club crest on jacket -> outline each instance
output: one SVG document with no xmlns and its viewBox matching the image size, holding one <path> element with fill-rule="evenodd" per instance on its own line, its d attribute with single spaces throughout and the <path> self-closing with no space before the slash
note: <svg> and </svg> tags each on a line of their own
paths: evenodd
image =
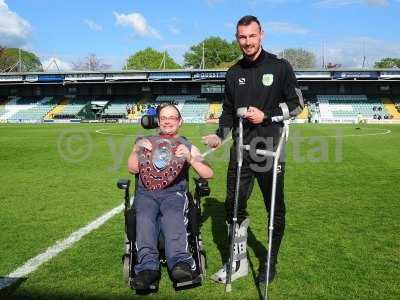
<svg viewBox="0 0 400 300">
<path fill-rule="evenodd" d="M 263 74 L 262 81 L 263 85 L 266 86 L 271 86 L 273 82 L 273 74 Z"/>
</svg>

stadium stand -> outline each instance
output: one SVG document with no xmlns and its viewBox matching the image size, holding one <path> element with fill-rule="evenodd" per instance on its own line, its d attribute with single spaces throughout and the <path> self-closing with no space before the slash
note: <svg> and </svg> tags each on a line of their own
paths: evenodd
<svg viewBox="0 0 400 300">
<path fill-rule="evenodd" d="M 0 98 L 0 106 L 4 106 L 8 101 L 9 100 L 3 99 Z"/>
<path fill-rule="evenodd" d="M 155 98 L 156 102 L 161 102 L 176 103 L 188 101 L 203 101 L 204 99 L 205 98 L 201 98 L 199 95 L 160 95 Z"/>
<path fill-rule="evenodd" d="M 61 111 L 54 114 L 52 118 L 59 119 L 77 118 L 80 112 L 85 108 L 88 103 L 90 103 L 90 100 L 86 99 L 76 98 L 71 98 L 67 101 L 70 102 L 66 104 Z"/>
<path fill-rule="evenodd" d="M 137 119 L 141 117 L 142 113 L 142 111 L 141 106 L 144 105 L 145 102 L 147 102 L 147 99 L 145 98 L 140 98 L 138 102 L 133 105 L 131 111 L 130 115 L 130 119 Z"/>
<path fill-rule="evenodd" d="M 183 106 L 181 110 L 181 113 L 185 122 L 192 123 L 203 123 L 208 119 L 209 103 L 207 102 L 205 98 L 197 98 L 197 100 L 193 101 L 194 100 L 185 101 Z"/>
<path fill-rule="evenodd" d="M 137 107 L 136 105 L 138 101 L 138 96 L 130 98 L 125 98 L 113 99 L 115 100 L 109 102 L 105 107 L 101 115 L 101 117 L 106 119 L 109 118 L 127 118 L 128 114 L 132 116 L 137 114 Z"/>
<path fill-rule="evenodd" d="M 221 102 L 218 102 L 214 101 L 216 102 L 211 102 L 209 106 L 208 117 L 208 119 L 218 119 L 220 116 L 222 112 L 222 106 Z"/>
<path fill-rule="evenodd" d="M 400 97 L 398 98 L 392 98 L 392 100 L 398 113 L 400 113 Z"/>
<path fill-rule="evenodd" d="M 8 101 L 1 99 L 0 100 L 0 116 L 1 116 L 6 112 L 5 109 L 5 105 Z"/>
<path fill-rule="evenodd" d="M 317 99 L 319 103 L 321 122 L 354 122 L 359 114 L 366 119 L 381 119 L 388 118 L 389 114 L 381 100 L 378 98 L 369 98 L 365 95 L 317 95 Z"/>
<path fill-rule="evenodd" d="M 305 106 L 303 110 L 296 118 L 299 119 L 303 119 L 301 120 L 308 119 L 309 115 L 309 110 L 308 106 Z"/>
<path fill-rule="evenodd" d="M 123 118 L 127 116 L 127 105 L 131 105 L 131 101 L 127 99 L 120 99 L 110 102 L 104 109 L 102 115 L 103 118 L 108 118 L 112 117 Z"/>
<path fill-rule="evenodd" d="M 308 106 L 309 116 L 309 122 L 314 123 L 319 122 L 320 118 L 320 116 L 319 103 L 314 101 L 315 102 L 308 102 Z"/>
<path fill-rule="evenodd" d="M 399 114 L 400 112 L 400 97 L 392 97 L 391 99 L 394 104 L 395 108 Z"/>
<path fill-rule="evenodd" d="M 396 119 L 400 119 L 400 114 L 398 110 L 396 109 L 395 102 L 388 98 L 382 98 L 382 101 L 385 107 L 389 114 L 390 118 Z"/>
<path fill-rule="evenodd" d="M 176 105 L 181 112 L 183 118 L 185 122 L 192 123 L 200 123 L 204 122 L 208 119 L 209 105 L 206 98 L 203 98 L 198 95 L 158 95 L 154 101 L 150 101 L 144 104 L 141 104 L 138 108 L 142 113 L 146 112 L 149 106 L 153 106 L 154 107 L 161 103 L 171 103 Z"/>
<path fill-rule="evenodd" d="M 18 97 L 12 99 L 9 103 L 5 105 L 5 112 L 0 118 L 9 122 L 39 122 L 43 120 L 44 116 L 57 104 L 57 100 L 52 97 L 45 97 L 41 99 L 29 98 L 16 98 Z"/>
<path fill-rule="evenodd" d="M 181 94 L 169 95 L 161 94 L 152 96 L 148 93 L 144 95 L 137 94 L 130 96 L 121 96 L 112 98 L 101 96 L 102 101 L 77 96 L 53 97 L 24 97 L 10 96 L 6 98 L 0 99 L 0 122 L 31 122 L 35 123 L 44 122 L 53 122 L 53 119 L 62 119 L 57 122 L 85 120 L 110 121 L 122 119 L 126 122 L 136 121 L 151 108 L 154 108 L 161 103 L 172 103 L 178 106 L 186 123 L 217 122 L 222 110 L 222 95 L 214 94 Z M 396 122 L 400 121 L 400 97 L 370 96 L 361 94 L 357 95 L 346 95 L 324 94 L 316 95 L 308 94 L 305 100 L 306 106 L 303 111 L 294 121 L 298 123 L 310 122 L 333 123 L 353 123 L 361 119 L 368 120 L 374 122 L 389 120 Z"/>
<path fill-rule="evenodd" d="M 161 103 L 167 102 L 176 104 L 186 122 L 218 122 L 224 95 L 224 85 L 225 71 L 205 70 L 187 70 L 173 71 L 154 71 L 116 72 L 98 72 L 69 74 L 61 72 L 54 74 L 30 73 L 0 74 L 0 122 L 21 120 L 50 123 L 85 122 L 119 122 L 126 123 L 135 122 L 151 108 Z M 307 106 L 304 110 L 293 122 L 298 123 L 310 122 L 331 123 L 352 123 L 360 119 L 372 123 L 400 123 L 400 70 L 362 70 L 358 69 L 334 70 L 299 70 L 295 72 Z M 50 102 L 41 102 L 45 96 L 55 98 Z M 56 103 L 55 99 L 61 102 Z"/>
<path fill-rule="evenodd" d="M 62 100 L 60 100 L 62 101 L 50 111 L 48 112 L 44 118 L 45 119 L 53 119 L 55 115 L 61 114 L 65 107 L 65 106 L 69 104 L 69 100 L 67 98 Z"/>
<path fill-rule="evenodd" d="M 16 103 L 19 98 L 20 97 L 10 97 L 9 102 L 5 105 L 4 106 L 4 112 L 1 116 L 0 114 L 0 121 L 5 121 L 14 114 L 15 114 L 15 112 L 19 110 L 19 109 Z"/>
<path fill-rule="evenodd" d="M 156 103 L 156 100 L 152 99 L 148 97 L 143 97 L 132 107 L 130 119 L 136 119 L 140 118 L 143 114 L 146 114 L 148 109 L 150 108 L 154 108 L 161 103 Z"/>
</svg>

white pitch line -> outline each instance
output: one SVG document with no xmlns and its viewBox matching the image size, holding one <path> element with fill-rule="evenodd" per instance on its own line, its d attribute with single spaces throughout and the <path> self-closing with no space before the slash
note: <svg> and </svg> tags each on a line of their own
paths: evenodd
<svg viewBox="0 0 400 300">
<path fill-rule="evenodd" d="M 360 130 L 378 130 L 383 132 L 370 133 L 358 134 L 342 134 L 344 135 L 339 134 L 335 135 L 319 136 L 295 136 L 291 138 L 324 138 L 324 137 L 328 138 L 347 137 L 361 137 L 368 136 L 385 135 L 391 133 L 391 130 L 387 129 L 369 128 L 363 128 Z M 338 131 L 339 133 L 341 132 L 339 131 Z"/>
<path fill-rule="evenodd" d="M 17 282 L 17 281 L 38 269 L 41 265 L 50 260 L 56 256 L 63 251 L 69 248 L 85 236 L 105 223 L 114 216 L 119 213 L 124 209 L 124 204 L 120 204 L 120 205 L 112 209 L 95 220 L 83 227 L 74 232 L 67 238 L 61 241 L 57 241 L 54 245 L 50 246 L 46 251 L 30 259 L 24 264 L 13 271 L 3 278 L 0 279 L 0 290 L 8 287 Z M 204 157 L 213 151 L 219 148 L 209 149 L 201 155 Z M 220 147 L 226 143 L 230 138 L 224 140 Z"/>
<path fill-rule="evenodd" d="M 111 130 L 109 129 L 99 129 L 94 132 L 105 135 L 122 136 L 133 136 L 135 137 L 139 135 L 137 134 L 127 134 L 117 133 L 113 133 L 103 132 L 106 130 Z"/>
</svg>

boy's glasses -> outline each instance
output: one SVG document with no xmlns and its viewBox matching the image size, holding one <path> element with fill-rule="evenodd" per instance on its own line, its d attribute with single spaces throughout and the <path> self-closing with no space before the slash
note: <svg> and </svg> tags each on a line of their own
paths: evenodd
<svg viewBox="0 0 400 300">
<path fill-rule="evenodd" d="M 166 120 L 173 121 L 178 121 L 180 118 L 177 116 L 167 116 L 169 117 L 165 116 L 161 116 L 159 119 L 161 120 L 159 121 L 168 121 Z"/>
</svg>

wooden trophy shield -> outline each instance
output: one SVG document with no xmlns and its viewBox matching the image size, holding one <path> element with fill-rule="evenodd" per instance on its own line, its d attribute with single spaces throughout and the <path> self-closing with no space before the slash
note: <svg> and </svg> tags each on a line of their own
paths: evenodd
<svg viewBox="0 0 400 300">
<path fill-rule="evenodd" d="M 176 149 L 181 143 L 175 138 L 164 138 L 159 136 L 149 137 L 149 139 L 152 144 L 152 152 L 144 148 L 141 148 L 138 154 L 140 179 L 147 190 L 152 191 L 161 190 L 169 186 L 178 178 L 184 167 L 185 161 L 185 157 L 176 157 L 175 154 Z"/>
</svg>

